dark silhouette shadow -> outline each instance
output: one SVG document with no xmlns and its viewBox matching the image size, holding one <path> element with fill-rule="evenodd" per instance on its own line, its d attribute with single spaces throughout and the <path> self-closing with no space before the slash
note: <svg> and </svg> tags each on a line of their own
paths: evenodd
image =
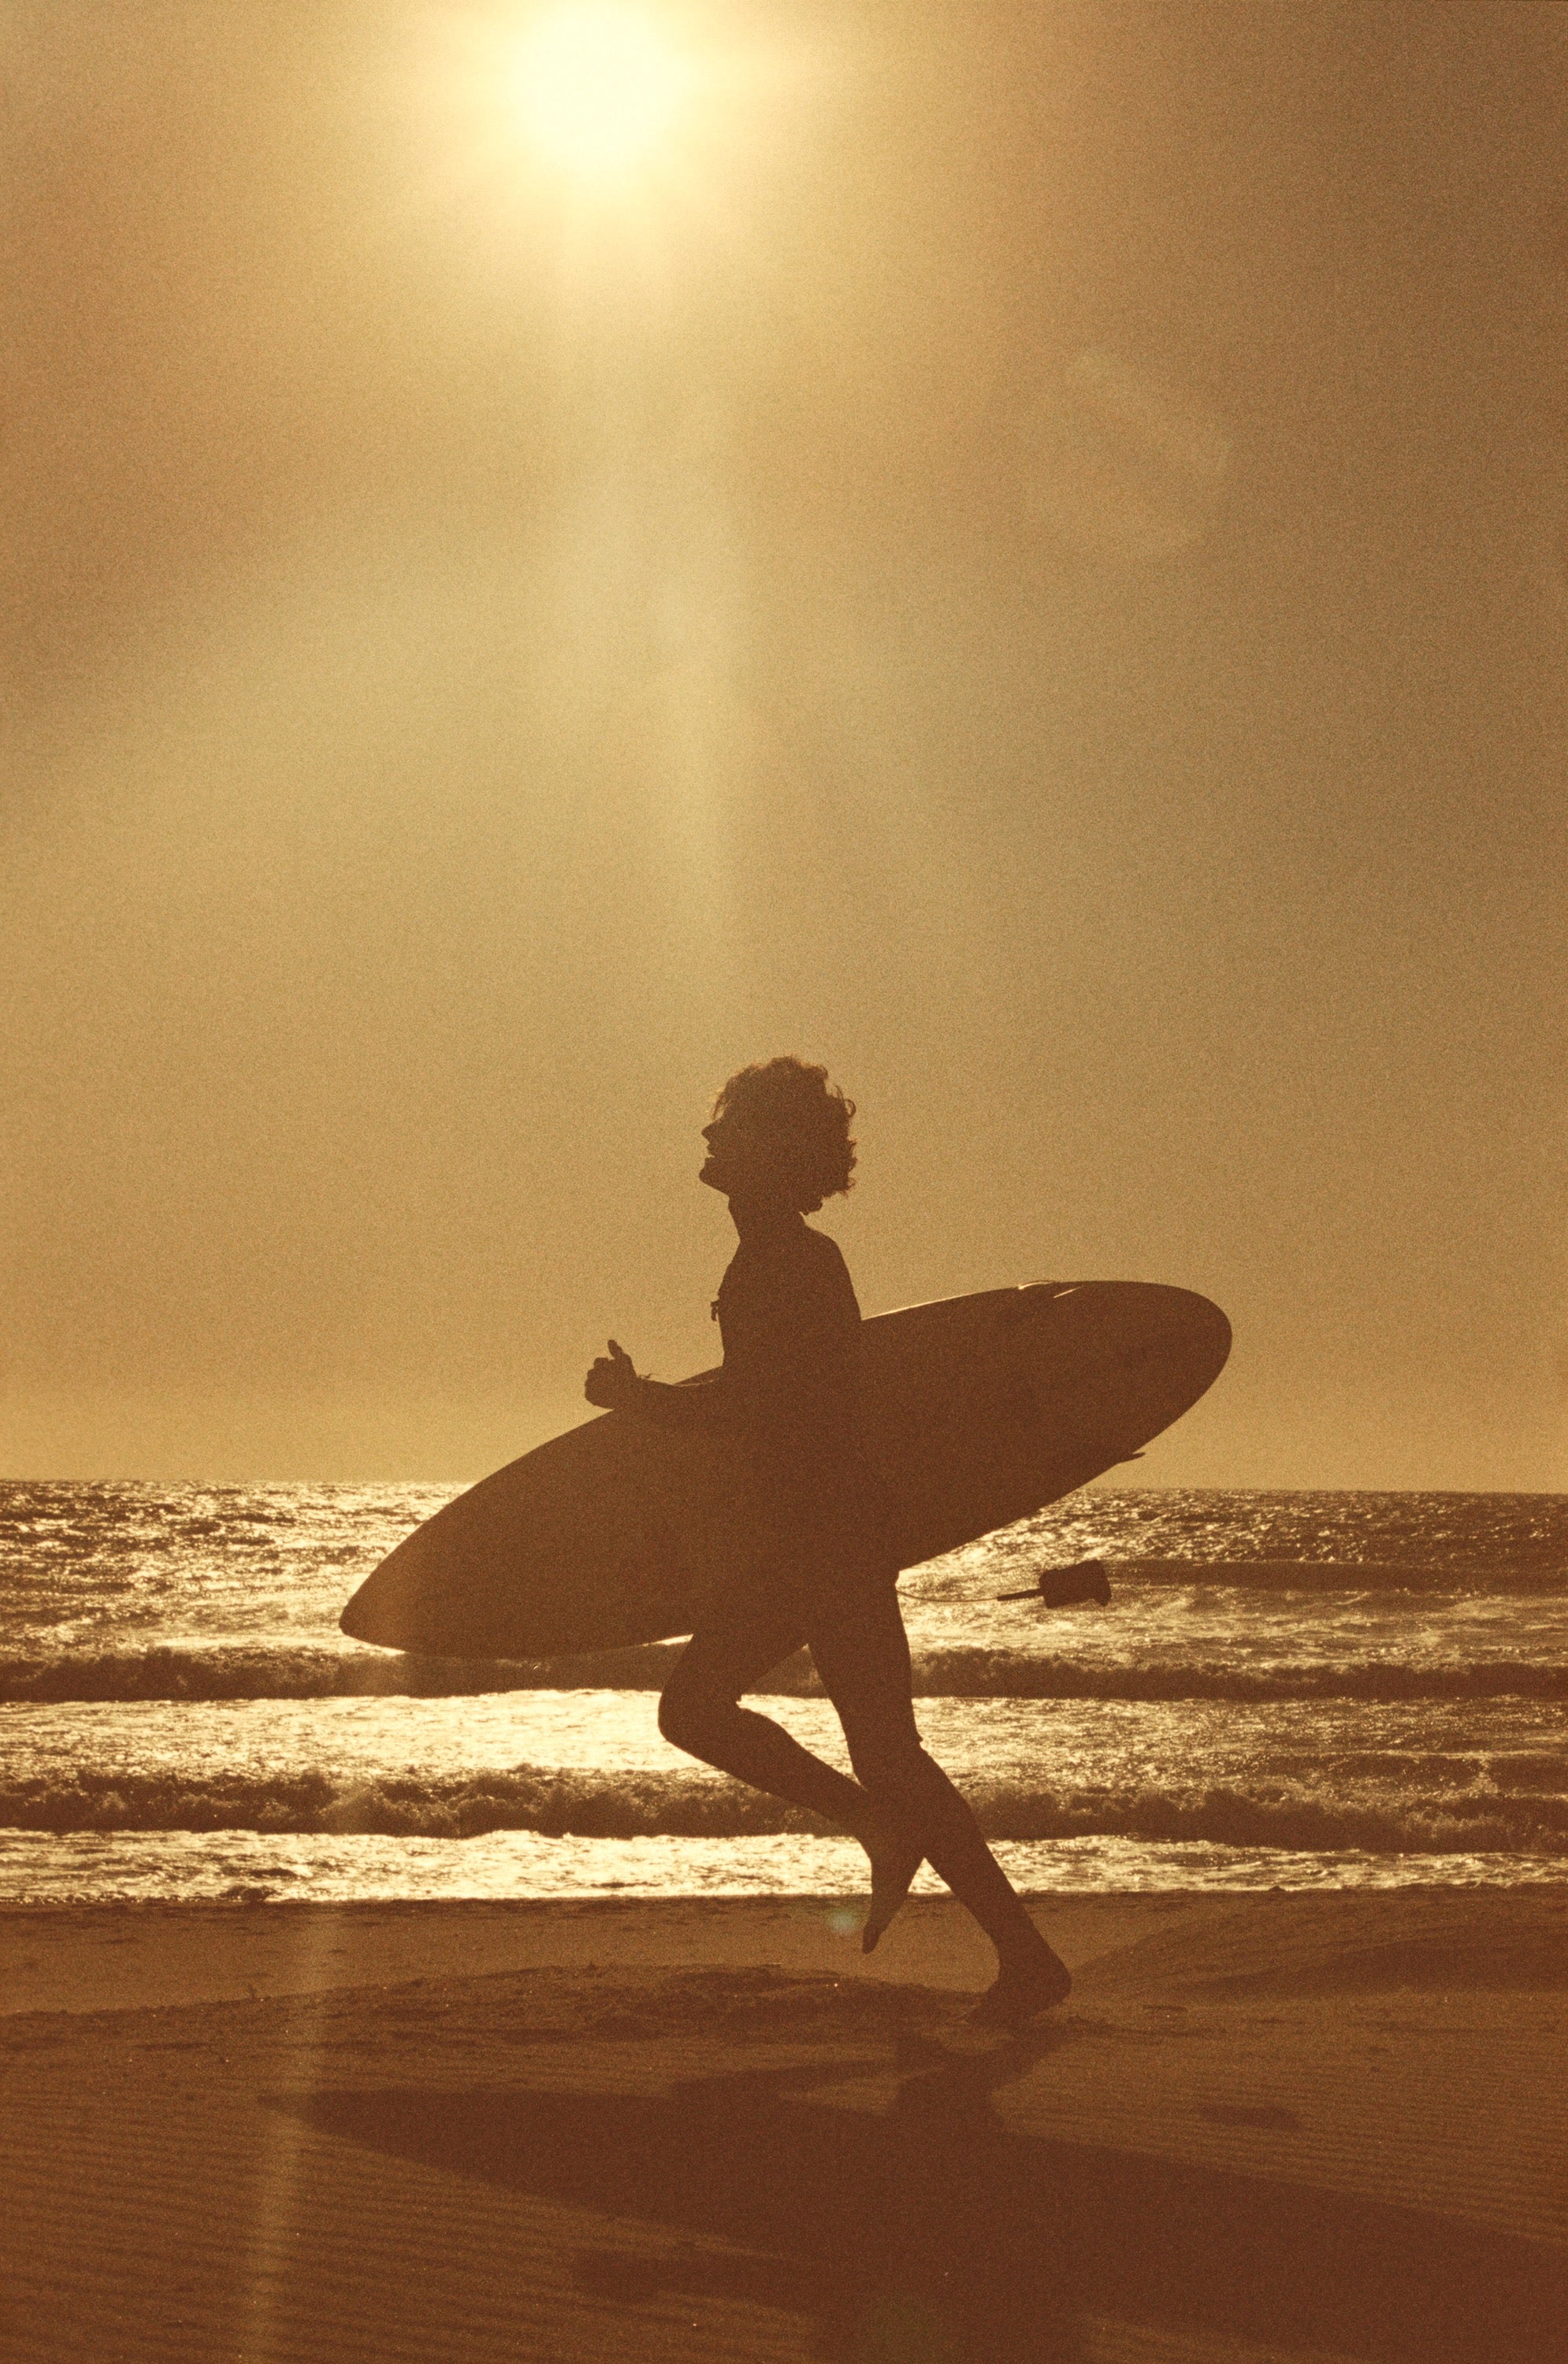
<svg viewBox="0 0 1568 2364">
<path fill-rule="evenodd" d="M 584 2292 L 634 2305 L 661 2292 L 762 2303 L 816 2320 L 822 2354 L 855 2364 L 1072 2364 L 1085 2354 L 1085 2317 L 1101 2316 L 1410 2364 L 1540 2364 L 1564 2319 L 1565 2260 L 1548 2248 L 1446 2216 L 1262 2178 L 1012 2132 L 994 2113 L 989 2098 L 1071 2031 L 971 2057 L 909 2032 L 897 2039 L 903 2083 L 884 2113 L 790 2093 L 877 2073 L 876 2061 L 734 2071 L 645 2096 L 511 2088 L 337 2091 L 274 2102 L 317 2131 L 539 2197 L 638 2221 L 666 2244 L 659 2255 L 587 2250 L 575 2262 Z M 680 2247 L 683 2235 L 734 2243 L 729 2254 Z"/>
<path fill-rule="evenodd" d="M 900 1539 L 899 1488 L 884 1484 L 862 1420 L 862 1318 L 840 1248 L 804 1218 L 852 1185 L 854 1106 L 819 1068 L 786 1054 L 740 1070 L 723 1085 L 704 1133 L 707 1153 L 698 1178 L 726 1198 L 740 1242 L 712 1305 L 725 1349 L 721 1367 L 702 1385 L 666 1385 L 640 1376 L 614 1339 L 584 1381 L 587 1399 L 652 1425 L 719 1440 L 748 1496 L 749 1571 L 693 1613 L 690 1641 L 662 1691 L 658 1724 L 666 1740 L 712 1767 L 853 1834 L 868 1852 L 872 1893 L 862 1945 L 872 1951 L 927 1860 L 996 1946 L 1000 1975 L 993 2009 L 1017 2023 L 1064 1999 L 1072 1981 L 990 1853 L 969 1805 L 922 1745 L 914 1712 L 910 1653 L 895 1595 L 898 1571 L 912 1556 Z M 844 1729 L 853 1779 L 806 1749 L 779 1723 L 739 1702 L 804 1645 Z M 1009 1370 L 1012 1426 L 1038 1424 L 1040 1408 L 1021 1368 Z M 928 1460 L 953 1421 L 951 1383 L 934 1422 L 926 1421 Z M 969 1422 L 992 1428 L 970 1388 L 958 1389 Z M 996 1522 L 968 1504 L 971 1533 Z"/>
</svg>

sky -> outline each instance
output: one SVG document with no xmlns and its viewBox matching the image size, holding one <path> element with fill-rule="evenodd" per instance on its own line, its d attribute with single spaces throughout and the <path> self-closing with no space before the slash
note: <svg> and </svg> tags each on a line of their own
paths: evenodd
<svg viewBox="0 0 1568 2364">
<path fill-rule="evenodd" d="M 664 1378 L 717 1359 L 707 1307 L 734 1241 L 724 1205 L 695 1182 L 711 1096 L 737 1065 L 788 1049 L 825 1062 L 860 1107 L 858 1187 L 817 1218 L 842 1243 L 865 1311 L 1033 1278 L 1167 1280 L 1214 1298 L 1237 1337 L 1228 1373 L 1140 1467 L 1149 1484 L 1560 1489 L 1568 1479 L 1563 1180 L 1564 754 L 1568 742 L 1568 10 L 1549 5 L 813 3 L 555 6 L 12 0 L 1 7 L 6 408 L 0 917 L 6 1124 L 0 1475 L 210 1479 L 469 1479 L 584 1416 L 582 1375 L 610 1333 Z M 544 49 L 608 40 L 588 94 L 540 84 Z M 603 111 L 630 42 L 630 113 Z"/>
</svg>

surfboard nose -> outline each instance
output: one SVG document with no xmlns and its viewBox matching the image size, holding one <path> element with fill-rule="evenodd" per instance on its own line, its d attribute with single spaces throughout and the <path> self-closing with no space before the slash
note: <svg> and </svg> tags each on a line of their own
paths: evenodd
<svg viewBox="0 0 1568 2364">
<path fill-rule="evenodd" d="M 1232 1345 L 1232 1327 L 1221 1309 L 1207 1297 L 1185 1288 L 1162 1283 L 1087 1281 L 1048 1281 L 1027 1285 L 1018 1291 L 1020 1315 L 1045 1318 L 1056 1335 L 1092 1332 L 1102 1340 L 1107 1356 L 1149 1350 L 1174 1354 L 1181 1364 L 1195 1373 L 1207 1368 L 1206 1388 L 1224 1367 Z"/>
<path fill-rule="evenodd" d="M 1060 1438 L 1099 1438 L 1106 1446 L 1104 1466 L 1129 1456 L 1167 1428 L 1204 1395 L 1224 1367 L 1233 1341 L 1229 1321 L 1218 1306 L 1195 1290 L 1162 1283 L 1085 1281 L 1038 1283 L 1019 1291 L 1018 1318 L 1027 1322 L 1031 1343 L 1030 1360 L 1046 1379 L 1041 1408 Z"/>
<path fill-rule="evenodd" d="M 1199 1392 L 1210 1386 L 1228 1362 L 1233 1341 L 1231 1323 L 1218 1306 L 1197 1292 L 1168 1285 L 1131 1284 L 1145 1297 L 1147 1317 L 1160 1327 L 1165 1342 L 1182 1342 L 1183 1360 L 1193 1376 L 1206 1370 Z"/>
</svg>

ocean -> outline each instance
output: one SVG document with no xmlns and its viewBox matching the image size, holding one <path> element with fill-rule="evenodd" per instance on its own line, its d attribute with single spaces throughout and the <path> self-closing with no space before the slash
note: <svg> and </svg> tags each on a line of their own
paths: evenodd
<svg viewBox="0 0 1568 2364">
<path fill-rule="evenodd" d="M 675 1753 L 657 1734 L 656 1691 L 678 1645 L 530 1666 L 396 1657 L 338 1634 L 339 1609 L 378 1558 L 457 1488 L 395 1484 L 228 1487 L 12 1482 L 0 1487 L 0 1895 L 12 1902 L 862 1894 L 863 1861 L 854 1845 Z M 903 1578 L 924 1739 L 970 1797 L 1013 1881 L 1025 1891 L 1281 1889 L 1551 1881 L 1568 1877 L 1568 1497 L 1095 1489 Z M 770 1678 L 768 1711 L 836 1763 L 847 1763 L 835 1720 L 803 1659 Z M 1107 1563 L 1112 1601 L 1058 1610 L 995 1599 L 1049 1564 L 1091 1556 Z"/>
</svg>

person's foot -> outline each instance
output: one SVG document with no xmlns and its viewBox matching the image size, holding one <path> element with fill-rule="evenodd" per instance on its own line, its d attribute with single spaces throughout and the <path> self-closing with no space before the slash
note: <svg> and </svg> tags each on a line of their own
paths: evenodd
<svg viewBox="0 0 1568 2364">
<path fill-rule="evenodd" d="M 901 1907 L 924 1857 L 919 1845 L 891 1828 L 864 1841 L 871 1864 L 872 1895 L 870 1909 L 862 1932 L 862 1954 L 870 1955 Z"/>
<path fill-rule="evenodd" d="M 997 1979 L 969 2016 L 974 2024 L 1006 2028 L 1020 2028 L 1040 2013 L 1062 2002 L 1071 1991 L 1072 1977 L 1053 1950 L 1047 1946 L 1026 1962 L 1003 1965 Z"/>
</svg>

